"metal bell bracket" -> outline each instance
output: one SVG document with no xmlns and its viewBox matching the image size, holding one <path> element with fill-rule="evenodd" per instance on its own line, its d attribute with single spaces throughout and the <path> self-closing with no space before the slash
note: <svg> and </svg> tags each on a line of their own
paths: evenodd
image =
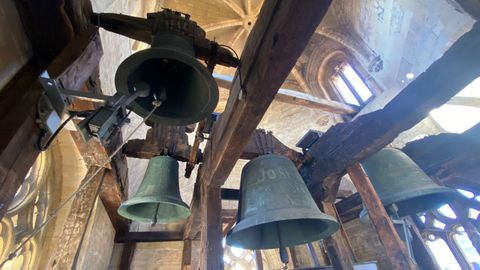
<svg viewBox="0 0 480 270">
<path fill-rule="evenodd" d="M 150 92 L 150 88 L 148 84 L 140 82 L 133 86 L 138 90 L 131 95 L 122 95 L 116 94 L 112 96 L 66 89 L 59 87 L 55 80 L 50 78 L 46 71 L 38 78 L 46 94 L 39 101 L 39 111 L 45 112 L 39 115 L 37 121 L 45 133 L 53 134 L 57 133 L 65 123 L 76 115 L 86 115 L 85 119 L 81 121 L 78 125 L 79 130 L 87 141 L 93 136 L 97 136 L 102 142 L 107 142 L 113 132 L 129 121 L 126 106 L 132 102 L 138 97 L 143 97 L 148 96 Z M 77 112 L 68 112 L 65 107 L 72 102 L 68 97 L 74 97 L 83 100 L 104 103 L 102 106 L 93 111 Z M 157 108 L 165 99 L 164 95 L 160 95 L 160 97 L 154 96 L 155 99 L 154 104 Z M 68 113 L 70 117 L 61 125 L 60 120 Z"/>
<path fill-rule="evenodd" d="M 406 246 L 409 255 L 414 261 L 414 257 L 413 250 L 411 244 L 410 233 L 408 229 L 408 224 L 404 218 L 399 217 L 398 213 L 398 209 L 397 205 L 393 203 L 394 204 L 392 204 L 388 206 L 391 213 L 392 213 L 390 217 L 393 224 L 400 225 L 402 228 L 405 240 L 404 242 Z"/>
</svg>

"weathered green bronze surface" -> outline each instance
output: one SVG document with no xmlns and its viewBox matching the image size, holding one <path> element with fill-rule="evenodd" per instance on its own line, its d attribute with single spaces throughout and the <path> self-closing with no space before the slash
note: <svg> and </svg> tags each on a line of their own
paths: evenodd
<svg viewBox="0 0 480 270">
<path fill-rule="evenodd" d="M 421 212 L 438 207 L 448 202 L 456 195 L 456 191 L 450 188 L 438 185 L 427 175 L 423 171 L 419 166 L 404 153 L 400 150 L 392 148 L 384 148 L 369 158 L 362 162 L 363 167 L 386 209 L 391 212 L 388 206 L 395 204 L 399 210 L 397 212 L 400 217 Z M 366 215 L 366 211 L 362 211 L 361 217 Z"/>
<path fill-rule="evenodd" d="M 237 225 L 228 233 L 226 241 L 228 245 L 251 249 L 266 249 L 291 246 L 310 242 L 328 237 L 339 229 L 339 225 L 334 218 L 321 212 L 318 208 L 299 173 L 292 162 L 285 157 L 273 155 L 263 155 L 249 162 L 243 169 L 241 179 L 240 196 Z"/>
<path fill-rule="evenodd" d="M 218 86 L 209 71 L 197 61 L 192 43 L 177 33 L 168 32 L 155 35 L 151 48 L 140 51 L 130 56 L 122 62 L 116 73 L 115 82 L 118 93 L 131 94 L 135 91 L 135 85 L 146 83 L 150 86 L 151 91 L 149 97 L 139 97 L 129 105 L 139 116 L 145 117 L 153 108 L 152 102 L 156 99 L 161 100 L 162 104 L 148 120 L 166 125 L 186 125 L 198 122 L 208 117 L 214 110 L 218 102 Z"/>
<path fill-rule="evenodd" d="M 125 218 L 137 221 L 149 223 L 169 223 L 184 219 L 190 215 L 189 206 L 182 201 L 179 190 L 178 175 L 178 162 L 170 156 L 158 156 L 151 159 L 150 160 L 142 183 L 134 197 L 122 203 L 117 212 Z"/>
</svg>

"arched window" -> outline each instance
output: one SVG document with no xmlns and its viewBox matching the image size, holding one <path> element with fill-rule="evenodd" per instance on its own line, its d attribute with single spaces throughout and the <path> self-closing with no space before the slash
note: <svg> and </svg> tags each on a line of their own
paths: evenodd
<svg viewBox="0 0 480 270">
<path fill-rule="evenodd" d="M 344 61 L 335 67 L 335 72 L 331 79 L 335 89 L 344 102 L 355 106 L 362 107 L 371 100 L 374 96 L 372 92 L 358 73 L 348 62 Z"/>
</svg>

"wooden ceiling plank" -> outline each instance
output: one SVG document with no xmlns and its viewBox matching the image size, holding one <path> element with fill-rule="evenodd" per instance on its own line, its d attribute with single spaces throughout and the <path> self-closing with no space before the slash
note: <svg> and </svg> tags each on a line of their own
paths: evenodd
<svg viewBox="0 0 480 270">
<path fill-rule="evenodd" d="M 428 115 L 431 110 L 440 106 L 450 99 L 472 81 L 480 76 L 480 23 L 477 22 L 472 29 L 461 37 L 446 51 L 444 55 L 413 81 L 382 109 L 359 117 L 350 122 L 337 124 L 328 130 L 311 148 L 308 154 L 312 158 L 312 162 L 303 166 L 301 171 L 312 193 L 316 199 L 325 199 L 329 201 L 335 200 L 335 194 L 340 179 L 345 173 L 346 168 L 376 152 L 390 143 L 402 132 L 413 127 Z"/>
</svg>

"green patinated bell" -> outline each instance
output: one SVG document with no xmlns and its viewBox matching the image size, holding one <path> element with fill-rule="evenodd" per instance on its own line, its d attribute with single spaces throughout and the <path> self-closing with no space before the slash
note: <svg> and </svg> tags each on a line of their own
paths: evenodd
<svg viewBox="0 0 480 270">
<path fill-rule="evenodd" d="M 190 215 L 190 211 L 188 205 L 182 201 L 179 190 L 178 175 L 178 163 L 174 158 L 167 156 L 158 156 L 150 159 L 143 181 L 134 197 L 122 203 L 118 209 L 118 213 L 125 218 L 140 222 L 151 223 L 159 223 L 163 224 L 178 221 L 186 218 Z"/>
<path fill-rule="evenodd" d="M 390 212 L 390 205 L 395 204 L 398 209 L 396 214 L 401 217 L 426 211 L 430 209 L 436 208 L 452 200 L 456 195 L 456 191 L 450 188 L 438 185 L 427 175 L 423 171 L 413 160 L 400 150 L 393 148 L 384 148 L 361 163 L 364 169 L 386 209 Z M 364 220 L 368 219 L 367 213 L 364 208 L 359 217 Z"/>
<path fill-rule="evenodd" d="M 306 243 L 328 237 L 339 229 L 339 225 L 334 218 L 321 212 L 318 208 L 299 173 L 293 163 L 285 157 L 273 155 L 265 155 L 254 159 L 244 166 L 242 171 L 237 225 L 227 234 L 226 243 L 231 246 L 240 247 L 248 249 L 262 249 L 279 248 Z"/>
<path fill-rule="evenodd" d="M 152 47 L 133 54 L 123 61 L 117 70 L 115 77 L 115 84 L 118 92 L 122 94 L 133 94 L 136 90 L 136 86 L 146 86 L 150 88 L 150 94 L 146 97 L 138 97 L 128 106 L 137 114 L 144 117 L 153 109 L 152 103 L 155 99 L 163 101 L 161 105 L 148 120 L 165 125 L 173 125 L 177 126 L 193 124 L 207 118 L 214 110 L 218 102 L 218 87 L 215 80 L 208 70 L 195 58 L 195 53 L 192 43 L 179 34 L 171 33 L 162 33 L 155 36 L 152 43 Z"/>
</svg>

